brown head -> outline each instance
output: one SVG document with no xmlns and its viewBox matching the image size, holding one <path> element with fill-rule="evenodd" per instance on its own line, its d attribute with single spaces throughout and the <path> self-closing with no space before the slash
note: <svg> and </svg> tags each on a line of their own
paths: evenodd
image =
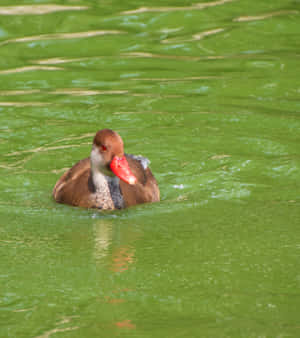
<svg viewBox="0 0 300 338">
<path fill-rule="evenodd" d="M 123 142 L 119 134 L 114 131 L 110 129 L 102 129 L 97 132 L 94 138 L 92 151 L 91 154 L 91 161 L 92 171 L 100 171 L 102 174 L 111 176 L 115 175 L 127 183 L 131 184 L 135 184 L 137 180 L 130 170 L 128 163 L 124 155 L 124 149 Z"/>
</svg>

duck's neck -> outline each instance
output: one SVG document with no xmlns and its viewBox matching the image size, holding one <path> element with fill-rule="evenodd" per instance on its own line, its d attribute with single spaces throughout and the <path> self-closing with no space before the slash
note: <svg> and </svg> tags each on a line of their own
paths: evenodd
<svg viewBox="0 0 300 338">
<path fill-rule="evenodd" d="M 116 177 L 112 177 L 105 175 L 105 173 L 99 169 L 99 167 L 92 164 L 91 162 L 91 173 L 93 182 L 96 189 L 96 191 L 101 191 L 106 190 L 109 184 L 113 183 L 118 183 L 118 178 Z"/>
<path fill-rule="evenodd" d="M 91 172 L 92 174 L 92 178 L 96 191 L 103 190 L 103 187 L 107 186 L 107 181 L 105 175 L 103 175 L 100 171 L 94 170 L 92 168 Z"/>
<path fill-rule="evenodd" d="M 105 205 L 105 209 L 119 209 L 124 208 L 124 201 L 120 189 L 119 182 L 119 178 L 115 176 L 111 177 L 106 175 L 100 170 L 91 164 L 91 175 L 95 191 L 97 203 L 99 202 L 101 206 Z"/>
<path fill-rule="evenodd" d="M 102 188 L 107 187 L 108 183 L 104 171 L 103 160 L 96 147 L 93 146 L 90 157 L 91 163 L 91 176 L 95 189 L 99 191 L 103 191 L 104 189 Z M 101 170 L 102 168 L 103 166 L 103 170 Z"/>
<path fill-rule="evenodd" d="M 119 184 L 119 178 L 117 177 L 111 172 L 106 168 L 102 157 L 99 153 L 97 148 L 93 146 L 90 157 L 91 163 L 91 178 L 95 195 L 97 205 L 104 209 L 124 208 L 124 203 Z"/>
</svg>

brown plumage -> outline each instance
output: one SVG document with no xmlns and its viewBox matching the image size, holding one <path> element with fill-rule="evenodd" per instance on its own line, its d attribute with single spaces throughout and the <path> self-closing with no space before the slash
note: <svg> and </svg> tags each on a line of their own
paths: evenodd
<svg viewBox="0 0 300 338">
<path fill-rule="evenodd" d="M 56 202 L 61 203 L 88 208 L 110 209 L 123 208 L 142 203 L 153 202 L 159 201 L 160 197 L 159 189 L 156 181 L 150 169 L 145 164 L 146 159 L 125 154 L 123 148 L 123 142 L 120 136 L 115 132 L 109 129 L 104 129 L 97 132 L 94 139 L 91 156 L 76 163 L 73 167 L 63 174 L 56 184 L 53 190 L 53 196 Z"/>
</svg>

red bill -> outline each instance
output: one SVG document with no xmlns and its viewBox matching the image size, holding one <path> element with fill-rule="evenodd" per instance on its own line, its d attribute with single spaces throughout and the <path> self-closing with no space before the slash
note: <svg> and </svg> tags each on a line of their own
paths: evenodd
<svg viewBox="0 0 300 338">
<path fill-rule="evenodd" d="M 136 178 L 131 171 L 129 167 L 129 165 L 125 157 L 126 156 L 120 157 L 115 156 L 111 162 L 110 167 L 113 173 L 122 180 L 127 183 L 132 185 L 137 183 L 137 179 Z"/>
</svg>

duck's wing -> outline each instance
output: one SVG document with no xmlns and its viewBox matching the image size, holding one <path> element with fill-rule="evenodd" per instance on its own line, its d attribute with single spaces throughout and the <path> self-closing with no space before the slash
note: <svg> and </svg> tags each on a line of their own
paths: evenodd
<svg viewBox="0 0 300 338">
<path fill-rule="evenodd" d="M 126 207 L 131 206 L 137 204 L 151 202 L 156 202 L 160 200 L 160 195 L 159 188 L 157 182 L 148 166 L 150 162 L 147 158 L 140 156 L 136 156 L 128 154 L 125 154 L 127 160 L 130 168 L 132 172 L 136 177 L 138 182 L 133 185 L 128 184 L 120 180 L 120 186 L 123 197 Z"/>
<path fill-rule="evenodd" d="M 93 201 L 89 201 L 88 195 L 89 197 L 94 188 L 91 180 L 90 169 L 90 158 L 86 158 L 78 162 L 71 168 L 65 172 L 57 182 L 53 190 L 53 196 L 56 202 L 78 206 L 88 207 L 92 207 Z"/>
</svg>

